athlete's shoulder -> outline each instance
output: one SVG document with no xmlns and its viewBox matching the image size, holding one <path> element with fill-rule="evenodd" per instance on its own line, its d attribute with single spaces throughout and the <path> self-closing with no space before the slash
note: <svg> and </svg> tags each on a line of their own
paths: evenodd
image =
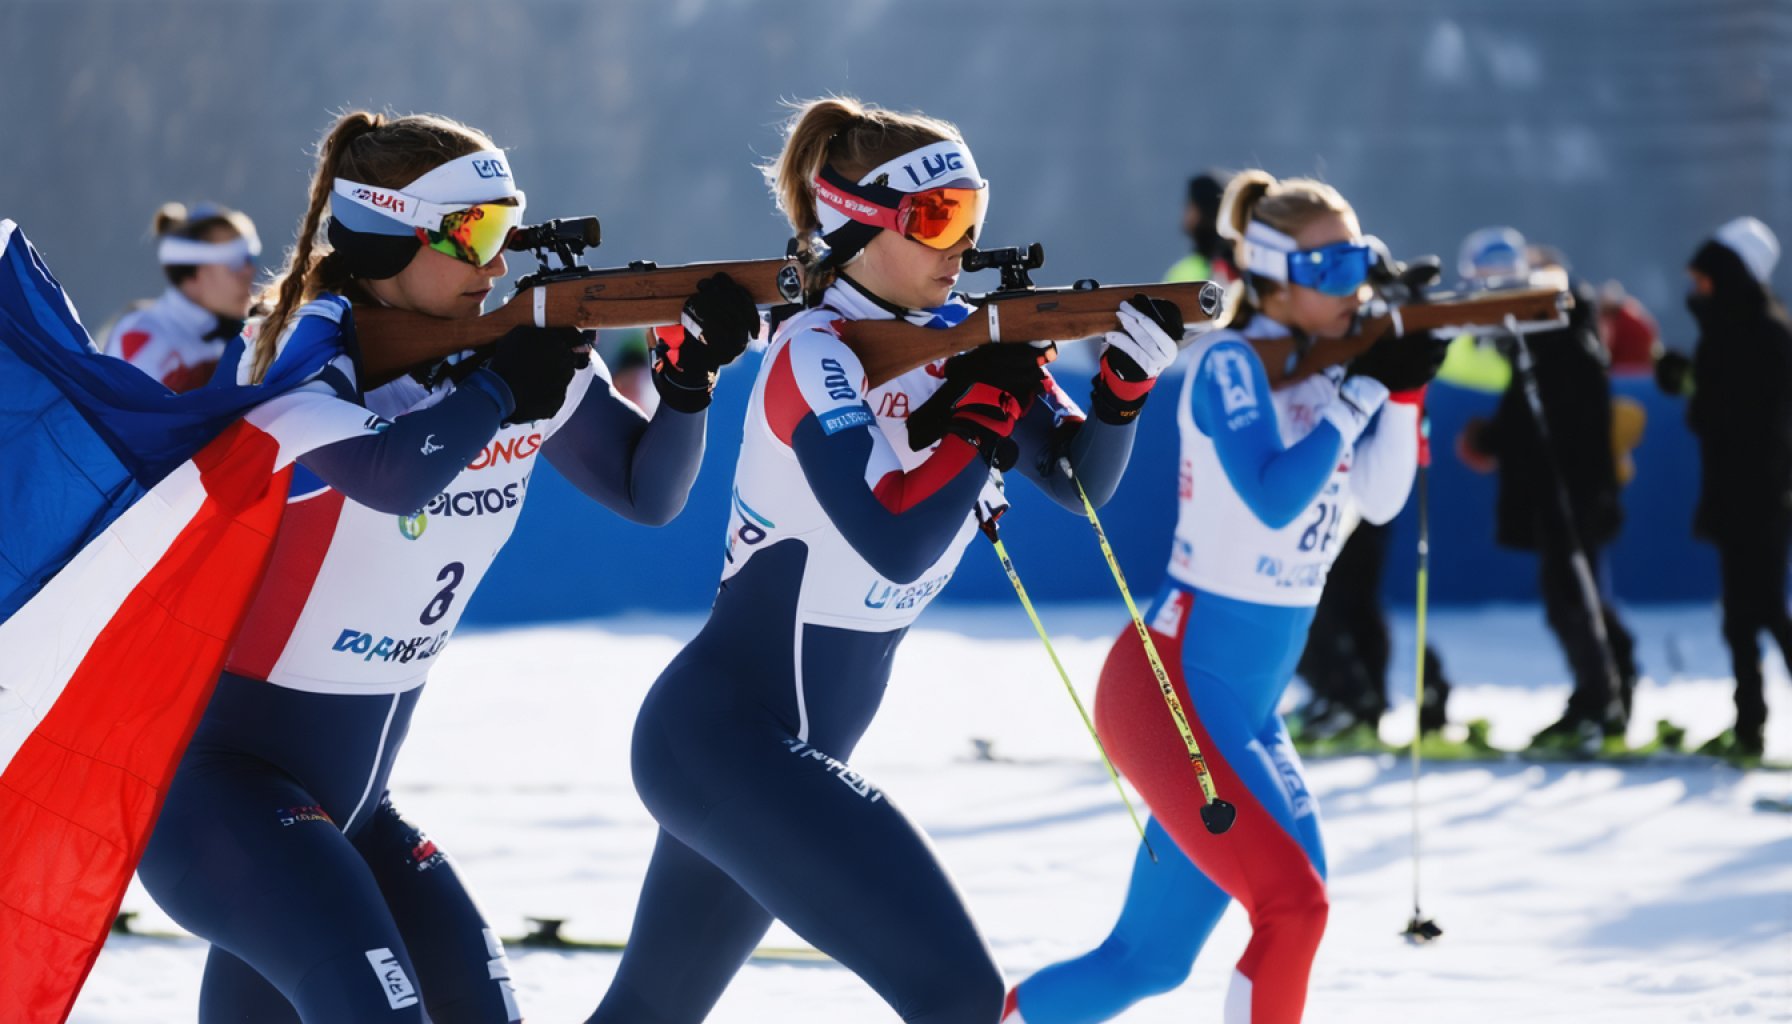
<svg viewBox="0 0 1792 1024">
<path fill-rule="evenodd" d="M 1205 433 L 1212 435 L 1214 426 L 1221 422 L 1232 428 L 1242 427 L 1253 421 L 1268 395 L 1267 378 L 1257 354 L 1244 335 L 1234 330 L 1220 329 L 1209 333 L 1194 343 L 1201 347 L 1193 353 L 1190 405 L 1196 425 Z"/>
<path fill-rule="evenodd" d="M 153 313 L 153 305 L 147 301 L 134 305 L 119 316 L 108 333 L 104 353 L 133 362 L 156 342 L 162 327 Z"/>
<path fill-rule="evenodd" d="M 837 313 L 821 309 L 806 311 L 785 324 L 773 343 L 764 400 L 765 414 L 774 434 L 788 445 L 795 428 L 806 415 L 814 414 L 827 435 L 875 421 L 864 399 L 865 375 L 861 362 L 840 336 Z"/>
</svg>

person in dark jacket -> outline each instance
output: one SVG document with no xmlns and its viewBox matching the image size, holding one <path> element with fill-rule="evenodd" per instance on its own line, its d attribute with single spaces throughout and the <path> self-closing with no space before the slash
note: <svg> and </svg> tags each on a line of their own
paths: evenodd
<svg viewBox="0 0 1792 1024">
<path fill-rule="evenodd" d="M 1656 365 L 1657 380 L 1669 394 L 1691 393 L 1687 420 L 1701 447 L 1701 483 L 1694 533 L 1719 548 L 1724 636 L 1730 648 L 1736 684 L 1737 727 L 1703 748 L 1712 753 L 1759 757 L 1762 752 L 1766 710 L 1758 637 L 1769 631 L 1792 669 L 1792 622 L 1786 603 L 1788 549 L 1792 539 L 1792 320 L 1767 285 L 1779 253 L 1777 238 L 1761 221 L 1746 216 L 1725 224 L 1696 251 L 1688 267 L 1692 282 L 1687 302 L 1701 332 L 1692 357 L 1667 352 Z"/>
<path fill-rule="evenodd" d="M 1391 638 L 1382 592 L 1384 570 L 1393 533 L 1393 524 L 1375 524 L 1364 520 L 1351 531 L 1326 580 L 1304 650 L 1295 671 L 1307 684 L 1313 698 L 1302 708 L 1296 743 L 1321 752 L 1377 747 L 1380 721 L 1388 709 L 1387 681 L 1391 652 Z M 1430 735 L 1444 727 L 1450 686 L 1434 646 L 1425 645 L 1425 693 L 1419 721 L 1421 731 Z"/>
<path fill-rule="evenodd" d="M 1548 623 L 1564 650 L 1573 678 L 1573 689 L 1563 716 L 1536 736 L 1532 746 L 1597 751 L 1605 737 L 1621 737 L 1627 724 L 1636 675 L 1632 637 L 1613 608 L 1604 550 L 1616 537 L 1623 519 L 1611 437 L 1612 401 L 1604 351 L 1597 333 L 1597 300 L 1584 284 L 1576 287 L 1575 303 L 1565 327 L 1526 335 L 1544 421 L 1540 426 L 1524 393 L 1524 374 L 1515 372 L 1490 421 L 1470 422 L 1460 445 L 1470 459 L 1498 465 L 1496 540 L 1503 547 L 1539 553 L 1540 588 Z M 1464 265 L 1482 279 L 1567 278 L 1562 268 L 1530 268 L 1521 243 L 1509 260 L 1502 242 L 1475 256 L 1465 252 Z M 1590 594 L 1583 586 L 1575 562 L 1576 550 L 1583 552 L 1594 583 Z M 1517 367 L 1518 347 L 1508 338 L 1501 338 L 1502 349 Z"/>
</svg>

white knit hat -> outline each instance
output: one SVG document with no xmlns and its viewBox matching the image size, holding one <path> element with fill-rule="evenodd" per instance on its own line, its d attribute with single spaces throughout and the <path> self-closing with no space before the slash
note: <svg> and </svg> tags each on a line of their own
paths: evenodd
<svg viewBox="0 0 1792 1024">
<path fill-rule="evenodd" d="M 1780 255 L 1780 246 L 1774 233 L 1761 221 L 1751 216 L 1743 216 L 1726 223 L 1715 232 L 1714 239 L 1737 254 L 1755 278 L 1763 284 L 1767 284 Z"/>
</svg>

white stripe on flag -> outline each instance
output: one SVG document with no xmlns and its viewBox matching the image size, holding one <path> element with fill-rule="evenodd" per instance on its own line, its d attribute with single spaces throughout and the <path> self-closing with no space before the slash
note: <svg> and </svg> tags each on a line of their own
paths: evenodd
<svg viewBox="0 0 1792 1024">
<path fill-rule="evenodd" d="M 59 696 L 96 639 L 136 587 L 155 566 L 198 511 L 207 496 L 197 467 L 190 461 L 177 468 L 80 551 L 35 596 L 0 625 L 0 651 L 6 651 L 4 676 L 0 676 L 0 772 L 4 769 Z"/>
</svg>

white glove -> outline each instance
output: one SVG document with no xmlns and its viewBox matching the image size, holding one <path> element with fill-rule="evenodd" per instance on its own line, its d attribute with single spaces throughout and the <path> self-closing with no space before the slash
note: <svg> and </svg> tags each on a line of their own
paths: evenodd
<svg viewBox="0 0 1792 1024">
<path fill-rule="evenodd" d="M 1105 333 L 1106 347 L 1125 354 L 1142 370 L 1147 378 L 1156 378 L 1171 366 L 1177 355 L 1179 338 L 1174 336 L 1156 319 L 1139 310 L 1130 301 L 1120 303 L 1117 313 L 1121 329 Z M 1180 315 L 1171 326 L 1180 334 Z M 1172 308 L 1173 304 L 1161 303 Z"/>
</svg>

